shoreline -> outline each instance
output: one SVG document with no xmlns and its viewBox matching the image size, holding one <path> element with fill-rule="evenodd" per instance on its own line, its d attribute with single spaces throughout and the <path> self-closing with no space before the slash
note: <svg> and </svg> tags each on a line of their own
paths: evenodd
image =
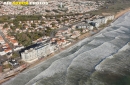
<svg viewBox="0 0 130 85">
<path fill-rule="evenodd" d="M 90 37 L 92 35 L 90 33 L 86 33 L 81 35 L 80 35 L 77 40 L 72 43 L 64 48 L 62 48 L 59 50 L 53 53 L 48 56 L 34 62 L 35 63 L 30 64 L 28 68 L 25 69 L 29 69 L 43 62 L 48 59 L 49 59 L 55 55 L 60 53 L 65 50 L 79 42 L 87 37 Z M 97 32 L 98 34 L 98 31 Z"/>
<path fill-rule="evenodd" d="M 31 63 L 27 69 L 31 68 L 41 63 L 42 62 L 43 62 L 48 59 L 61 52 L 64 50 L 65 50 L 77 43 L 81 40 L 82 40 L 88 37 L 92 36 L 94 36 L 89 33 L 84 33 L 86 34 L 83 34 L 79 36 L 77 41 L 74 42 L 68 46 L 59 51 L 53 53 L 46 57 L 36 61 L 32 64 Z M 115 14 L 115 18 L 111 23 L 118 19 L 118 18 L 129 11 L 130 11 L 130 8 L 126 8 L 125 10 L 122 10 L 118 12 Z M 95 34 L 94 35 L 101 31 L 103 28 L 99 29 L 101 30 L 96 30 Z M 104 26 L 104 28 L 105 28 L 105 27 Z"/>
<path fill-rule="evenodd" d="M 108 25 L 102 28 L 99 28 L 99 30 L 93 30 L 94 34 L 89 33 L 91 32 L 87 32 L 85 33 L 80 35 L 77 40 L 76 40 L 72 43 L 66 47 L 65 48 L 61 48 L 61 49 L 53 53 L 48 56 L 35 61 L 32 63 L 27 63 L 29 66 L 24 70 L 26 70 L 30 69 L 39 64 L 53 57 L 53 56 L 58 54 L 62 52 L 67 49 L 76 44 L 82 40 L 86 38 L 90 37 L 98 33 L 110 24 L 110 22 Z M 122 10 L 118 12 L 115 14 L 115 18 L 113 19 L 111 23 L 118 19 L 118 18 L 129 11 L 130 11 L 130 8 L 126 8 L 125 10 Z M 10 80 L 10 78 L 4 81 L 5 82 L 7 81 Z M 18 75 L 18 74 L 17 73 L 17 75 Z"/>
<path fill-rule="evenodd" d="M 128 8 L 127 8 L 123 10 L 121 10 L 115 14 L 115 19 L 114 20 L 118 19 L 119 17 L 126 13 L 130 11 L 130 7 Z"/>
</svg>

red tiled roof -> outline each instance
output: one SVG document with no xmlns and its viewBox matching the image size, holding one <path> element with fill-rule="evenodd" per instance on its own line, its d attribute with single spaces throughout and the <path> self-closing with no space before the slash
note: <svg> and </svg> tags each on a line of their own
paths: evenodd
<svg viewBox="0 0 130 85">
<path fill-rule="evenodd" d="M 11 48 L 7 48 L 9 49 L 6 49 L 3 51 L 7 52 L 11 51 Z"/>
<path fill-rule="evenodd" d="M 0 41 L 3 40 L 3 39 L 0 35 Z"/>
<path fill-rule="evenodd" d="M 10 39 L 11 43 L 15 44 L 13 43 L 19 43 L 15 40 L 11 39 L 11 41 Z"/>
</svg>

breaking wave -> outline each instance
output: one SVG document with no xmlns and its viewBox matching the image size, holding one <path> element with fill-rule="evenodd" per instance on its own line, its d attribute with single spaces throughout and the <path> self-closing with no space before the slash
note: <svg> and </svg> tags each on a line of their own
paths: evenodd
<svg viewBox="0 0 130 85">
<path fill-rule="evenodd" d="M 121 85 L 123 84 L 117 84 L 120 83 L 118 79 L 122 79 L 122 81 L 125 79 L 130 79 L 125 76 L 130 76 L 130 63 L 129 65 L 130 59 L 130 23 L 129 25 L 130 19 L 130 13 L 128 12 L 111 24 L 111 26 L 107 27 L 103 30 L 97 34 L 91 37 L 85 39 L 79 42 L 66 50 L 43 62 L 34 67 L 27 70 L 21 73 L 7 82 L 1 85 L 105 85 Z M 125 81 L 123 85 L 126 85 Z M 111 79 L 111 82 L 108 80 Z"/>
</svg>

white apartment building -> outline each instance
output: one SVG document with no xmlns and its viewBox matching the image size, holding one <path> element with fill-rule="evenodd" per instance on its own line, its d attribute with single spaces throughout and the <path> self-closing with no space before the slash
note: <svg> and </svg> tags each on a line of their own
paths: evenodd
<svg viewBox="0 0 130 85">
<path fill-rule="evenodd" d="M 21 53 L 22 60 L 26 62 L 29 62 L 30 63 L 39 59 L 43 57 L 45 57 L 50 54 L 54 52 L 56 49 L 56 45 L 53 45 L 49 43 L 50 44 L 41 44 L 33 48 L 27 49 L 29 50 L 23 50 L 25 51 Z"/>
<path fill-rule="evenodd" d="M 89 21 L 89 23 L 91 23 L 94 27 L 98 27 L 97 28 L 103 24 L 106 24 L 109 20 L 113 20 L 114 19 L 114 15 L 109 15 L 111 16 L 108 16 L 101 18 L 94 19 L 93 21 Z"/>
</svg>

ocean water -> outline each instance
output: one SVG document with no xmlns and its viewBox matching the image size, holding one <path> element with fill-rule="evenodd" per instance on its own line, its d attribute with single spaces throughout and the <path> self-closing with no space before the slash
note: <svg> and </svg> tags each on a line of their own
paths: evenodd
<svg viewBox="0 0 130 85">
<path fill-rule="evenodd" d="M 130 63 L 129 65 L 130 59 L 130 11 L 119 18 L 108 27 L 107 27 L 97 34 L 91 37 L 85 39 L 81 41 L 67 49 L 51 58 L 41 63 L 34 67 L 27 70 L 26 70 L 10 80 L 2 84 L 3 85 L 130 85 L 130 81 L 129 83 L 130 77 Z"/>
</svg>

